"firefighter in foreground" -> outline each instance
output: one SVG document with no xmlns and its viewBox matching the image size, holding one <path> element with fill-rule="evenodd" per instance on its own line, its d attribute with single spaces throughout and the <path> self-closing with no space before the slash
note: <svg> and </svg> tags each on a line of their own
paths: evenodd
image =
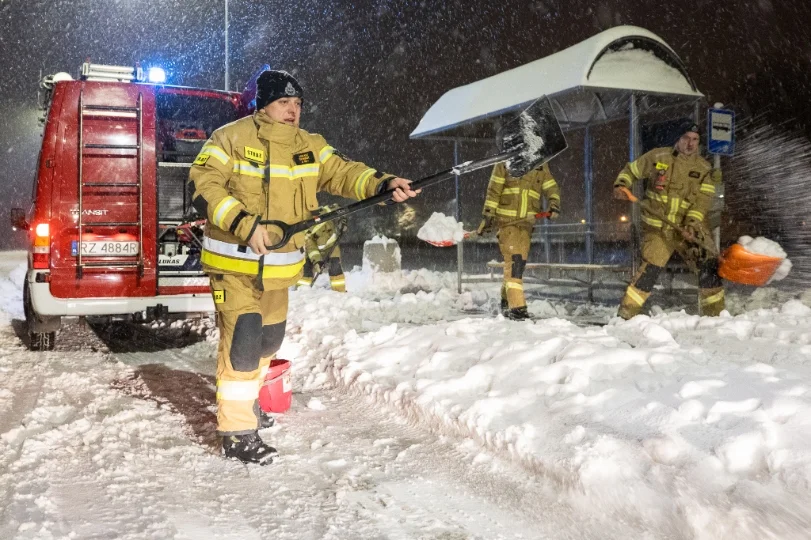
<svg viewBox="0 0 811 540">
<path fill-rule="evenodd" d="M 285 71 L 264 71 L 257 80 L 256 113 L 215 130 L 195 159 L 189 175 L 195 209 L 207 217 L 201 261 L 210 279 L 220 335 L 217 371 L 217 422 L 225 456 L 247 463 L 269 464 L 277 451 L 259 438 L 260 417 L 258 394 L 269 365 L 284 337 L 288 304 L 288 288 L 299 280 L 304 262 L 304 233 L 296 234 L 285 247 L 271 252 L 265 247 L 278 242 L 281 236 L 270 227 L 259 225 L 259 220 L 272 219 L 295 223 L 308 219 L 318 206 L 316 193 L 322 190 L 336 195 L 360 200 L 390 189 L 396 203 L 417 195 L 409 186 L 410 181 L 346 159 L 321 137 L 299 128 L 303 91 L 297 80 Z"/>
<path fill-rule="evenodd" d="M 614 183 L 614 198 L 627 200 L 627 195 L 621 188 L 631 188 L 635 181 L 644 181 L 646 185 L 644 198 L 640 198 L 642 227 L 642 264 L 627 289 L 617 314 L 624 319 L 629 319 L 640 313 L 653 288 L 662 269 L 666 266 L 674 251 L 678 251 L 687 264 L 699 273 L 700 303 L 703 315 L 718 316 L 725 307 L 723 283 L 718 275 L 718 259 L 699 245 L 710 236 L 704 222 L 717 188 L 722 180 L 721 171 L 713 168 L 698 152 L 699 140 L 698 126 L 691 121 L 682 126 L 681 135 L 673 148 L 657 148 L 645 154 L 622 170 Z M 681 233 L 663 221 L 662 217 L 682 227 Z"/>
<path fill-rule="evenodd" d="M 523 288 L 523 275 L 530 247 L 531 236 L 535 221 L 535 214 L 542 211 L 542 197 L 546 198 L 548 205 L 549 219 L 554 220 L 558 218 L 560 211 L 560 190 L 546 163 L 519 178 L 510 177 L 504 163 L 499 163 L 494 168 L 488 185 L 486 198 L 483 209 L 483 219 L 477 231 L 480 235 L 485 234 L 496 228 L 499 247 L 504 259 L 504 279 L 501 291 L 501 309 L 508 318 L 515 320 L 529 319 Z"/>
<path fill-rule="evenodd" d="M 305 232 L 305 251 L 306 259 L 303 269 L 303 274 L 296 285 L 311 287 L 314 281 L 320 274 L 326 265 L 332 290 L 339 292 L 346 292 L 344 275 L 341 263 L 339 241 L 347 227 L 346 218 L 342 218 L 329 222 L 319 223 Z M 333 204 L 319 208 L 314 214 L 322 215 L 337 209 L 339 205 Z"/>
</svg>

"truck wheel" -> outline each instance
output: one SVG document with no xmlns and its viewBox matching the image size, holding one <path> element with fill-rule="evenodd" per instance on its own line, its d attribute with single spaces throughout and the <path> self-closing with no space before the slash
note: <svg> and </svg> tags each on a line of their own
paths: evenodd
<svg viewBox="0 0 811 540">
<path fill-rule="evenodd" d="M 61 325 L 61 317 L 54 317 L 40 318 L 34 311 L 31 302 L 28 282 L 26 281 L 24 285 L 24 312 L 28 328 L 29 344 L 29 349 L 33 351 L 47 351 L 54 350 L 56 337 L 56 331 Z"/>
<path fill-rule="evenodd" d="M 33 351 L 50 351 L 54 349 L 56 332 L 29 332 L 29 348 Z"/>
</svg>

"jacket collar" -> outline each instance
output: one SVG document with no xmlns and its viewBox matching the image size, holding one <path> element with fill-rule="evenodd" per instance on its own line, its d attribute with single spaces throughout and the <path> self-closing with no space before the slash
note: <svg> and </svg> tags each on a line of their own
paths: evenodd
<svg viewBox="0 0 811 540">
<path fill-rule="evenodd" d="M 256 126 L 259 138 L 266 140 L 272 143 L 292 146 L 300 128 L 294 126 L 273 120 L 260 110 L 254 113 L 253 119 Z"/>
</svg>

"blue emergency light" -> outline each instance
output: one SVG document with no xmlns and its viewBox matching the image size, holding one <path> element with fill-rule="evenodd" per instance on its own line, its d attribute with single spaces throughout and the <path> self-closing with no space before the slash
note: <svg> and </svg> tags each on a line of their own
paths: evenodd
<svg viewBox="0 0 811 540">
<path fill-rule="evenodd" d="M 160 84 L 166 82 L 166 74 L 164 69 L 160 67 L 155 66 L 148 68 L 148 81 L 151 83 Z"/>
</svg>

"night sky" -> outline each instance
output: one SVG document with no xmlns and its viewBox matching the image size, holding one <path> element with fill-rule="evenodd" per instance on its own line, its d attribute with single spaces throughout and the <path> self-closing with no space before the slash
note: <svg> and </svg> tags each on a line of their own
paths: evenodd
<svg viewBox="0 0 811 540">
<path fill-rule="evenodd" d="M 415 1 L 364 0 L 357 2 L 230 0 L 231 89 L 240 89 L 248 77 L 263 63 L 295 73 L 306 90 L 303 128 L 320 133 L 347 155 L 372 165 L 414 179 L 448 167 L 452 162 L 451 144 L 407 139 L 424 112 L 447 90 L 552 54 L 610 27 L 625 24 L 639 25 L 659 35 L 678 53 L 709 103 L 720 101 L 732 105 L 743 118 L 759 112 L 775 123 L 795 119 L 802 130 L 811 124 L 811 39 L 811 4 L 805 0 L 674 1 L 624 0 L 587 1 L 565 0 L 479 2 L 471 0 Z M 29 205 L 41 132 L 37 119 L 36 98 L 39 76 L 64 70 L 75 76 L 81 63 L 88 58 L 95 62 L 123 65 L 160 63 L 168 69 L 171 84 L 223 88 L 223 1 L 169 0 L 0 0 L 0 172 L 0 188 L 6 195 L 0 218 L 7 225 L 9 207 Z M 598 220 L 614 220 L 624 210 L 610 199 L 610 184 L 627 157 L 627 125 L 619 122 L 600 132 L 611 157 L 597 162 L 595 194 Z M 564 190 L 564 220 L 580 221 L 581 181 L 573 164 L 580 160 L 574 143 L 569 155 L 562 158 L 556 175 Z M 463 216 L 470 226 L 480 211 L 487 174 L 479 174 L 463 184 Z M 452 194 L 451 184 L 427 191 L 417 206 L 420 223 L 435 210 L 448 210 Z M 464 146 L 462 159 L 482 157 L 493 150 L 486 145 Z M 5 234 L 0 241 L 0 248 L 24 246 L 24 236 Z"/>
</svg>

